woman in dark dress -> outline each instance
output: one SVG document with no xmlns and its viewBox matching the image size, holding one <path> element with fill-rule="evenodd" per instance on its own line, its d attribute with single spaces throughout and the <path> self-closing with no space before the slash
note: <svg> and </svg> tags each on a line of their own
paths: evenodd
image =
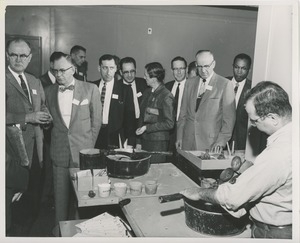
<svg viewBox="0 0 300 243">
<path fill-rule="evenodd" d="M 137 149 L 142 149 L 148 151 L 167 151 L 169 142 L 169 133 L 175 124 L 174 107 L 174 98 L 170 91 L 164 87 L 163 81 L 165 76 L 165 71 L 160 63 L 156 62 L 146 64 L 145 69 L 144 78 L 145 78 L 148 86 L 150 86 L 144 93 L 140 109 L 141 113 L 138 123 L 138 128 L 135 133 L 138 135 L 137 144 Z M 162 162 L 153 158 L 150 162 Z"/>
</svg>

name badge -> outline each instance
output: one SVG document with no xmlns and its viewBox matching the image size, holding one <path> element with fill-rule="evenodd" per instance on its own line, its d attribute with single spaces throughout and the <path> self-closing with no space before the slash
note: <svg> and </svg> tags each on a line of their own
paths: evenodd
<svg viewBox="0 0 300 243">
<path fill-rule="evenodd" d="M 77 99 L 73 99 L 72 103 L 76 105 L 79 105 L 79 101 Z"/>
<path fill-rule="evenodd" d="M 207 85 L 206 89 L 211 91 L 212 90 L 212 86 L 208 85 Z"/>
<path fill-rule="evenodd" d="M 142 96 L 142 93 L 140 92 L 138 92 L 137 95 L 138 98 Z"/>
<path fill-rule="evenodd" d="M 118 94 L 113 94 L 112 97 L 114 99 L 118 99 Z"/>
<path fill-rule="evenodd" d="M 77 73 L 81 76 L 83 76 L 83 73 L 81 72 Z"/>
<path fill-rule="evenodd" d="M 35 95 L 37 95 L 37 91 L 34 89 L 32 89 L 32 93 Z"/>
</svg>

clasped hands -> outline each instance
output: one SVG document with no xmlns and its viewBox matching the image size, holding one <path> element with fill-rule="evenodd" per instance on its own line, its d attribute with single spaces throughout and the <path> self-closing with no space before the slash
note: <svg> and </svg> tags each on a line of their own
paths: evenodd
<svg viewBox="0 0 300 243">
<path fill-rule="evenodd" d="M 35 112 L 34 112 L 26 114 L 25 121 L 27 123 L 44 124 L 46 125 L 51 123 L 53 119 L 49 112 L 41 111 L 37 111 Z"/>
</svg>

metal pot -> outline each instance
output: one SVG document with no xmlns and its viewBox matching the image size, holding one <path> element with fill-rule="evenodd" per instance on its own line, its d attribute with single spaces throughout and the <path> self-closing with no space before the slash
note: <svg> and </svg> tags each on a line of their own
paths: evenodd
<svg viewBox="0 0 300 243">
<path fill-rule="evenodd" d="M 80 170 L 93 169 L 104 169 L 106 166 L 105 158 L 105 154 L 102 150 L 91 148 L 89 149 L 85 149 L 81 150 L 79 154 L 80 164 Z"/>
<path fill-rule="evenodd" d="M 110 156 L 106 156 L 106 161 L 107 171 L 108 175 L 112 177 L 123 178 L 127 179 L 136 177 L 137 176 L 141 176 L 147 173 L 150 167 L 150 161 L 151 155 L 147 155 L 136 153 L 133 157 L 132 153 L 129 158 L 125 158 L 119 157 L 122 158 L 118 160 L 117 157 L 113 157 L 115 158 L 113 160 L 110 154 Z M 124 155 L 124 152 L 119 154 Z M 114 155 L 112 156 L 115 156 L 119 155 L 118 154 Z"/>
<path fill-rule="evenodd" d="M 223 236 L 236 235 L 242 233 L 245 229 L 247 222 L 247 217 L 237 218 L 233 217 L 220 206 L 209 203 L 201 200 L 197 201 L 190 200 L 184 197 L 182 194 L 177 193 L 173 194 L 159 197 L 160 202 L 162 203 L 182 199 L 180 198 L 184 198 L 185 220 L 186 225 L 193 230 L 202 234 Z"/>
</svg>

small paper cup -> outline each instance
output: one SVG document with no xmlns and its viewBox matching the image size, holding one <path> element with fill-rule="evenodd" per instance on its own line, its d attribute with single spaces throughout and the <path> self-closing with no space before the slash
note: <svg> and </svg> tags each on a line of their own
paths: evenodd
<svg viewBox="0 0 300 243">
<path fill-rule="evenodd" d="M 130 191 L 131 195 L 136 196 L 141 195 L 142 191 L 142 183 L 138 181 L 131 181 L 129 184 L 130 187 Z"/>
<path fill-rule="evenodd" d="M 126 194 L 127 188 L 127 184 L 122 182 L 116 182 L 118 183 L 114 183 L 114 189 L 116 196 L 120 197 L 124 197 Z"/>
<path fill-rule="evenodd" d="M 158 186 L 157 181 L 153 180 L 149 180 L 145 182 L 145 190 L 146 194 L 156 194 Z"/>
<path fill-rule="evenodd" d="M 109 183 L 101 183 L 103 184 L 98 184 L 98 189 L 100 198 L 101 197 L 108 197 L 110 194 L 110 187 L 111 187 Z"/>
</svg>

